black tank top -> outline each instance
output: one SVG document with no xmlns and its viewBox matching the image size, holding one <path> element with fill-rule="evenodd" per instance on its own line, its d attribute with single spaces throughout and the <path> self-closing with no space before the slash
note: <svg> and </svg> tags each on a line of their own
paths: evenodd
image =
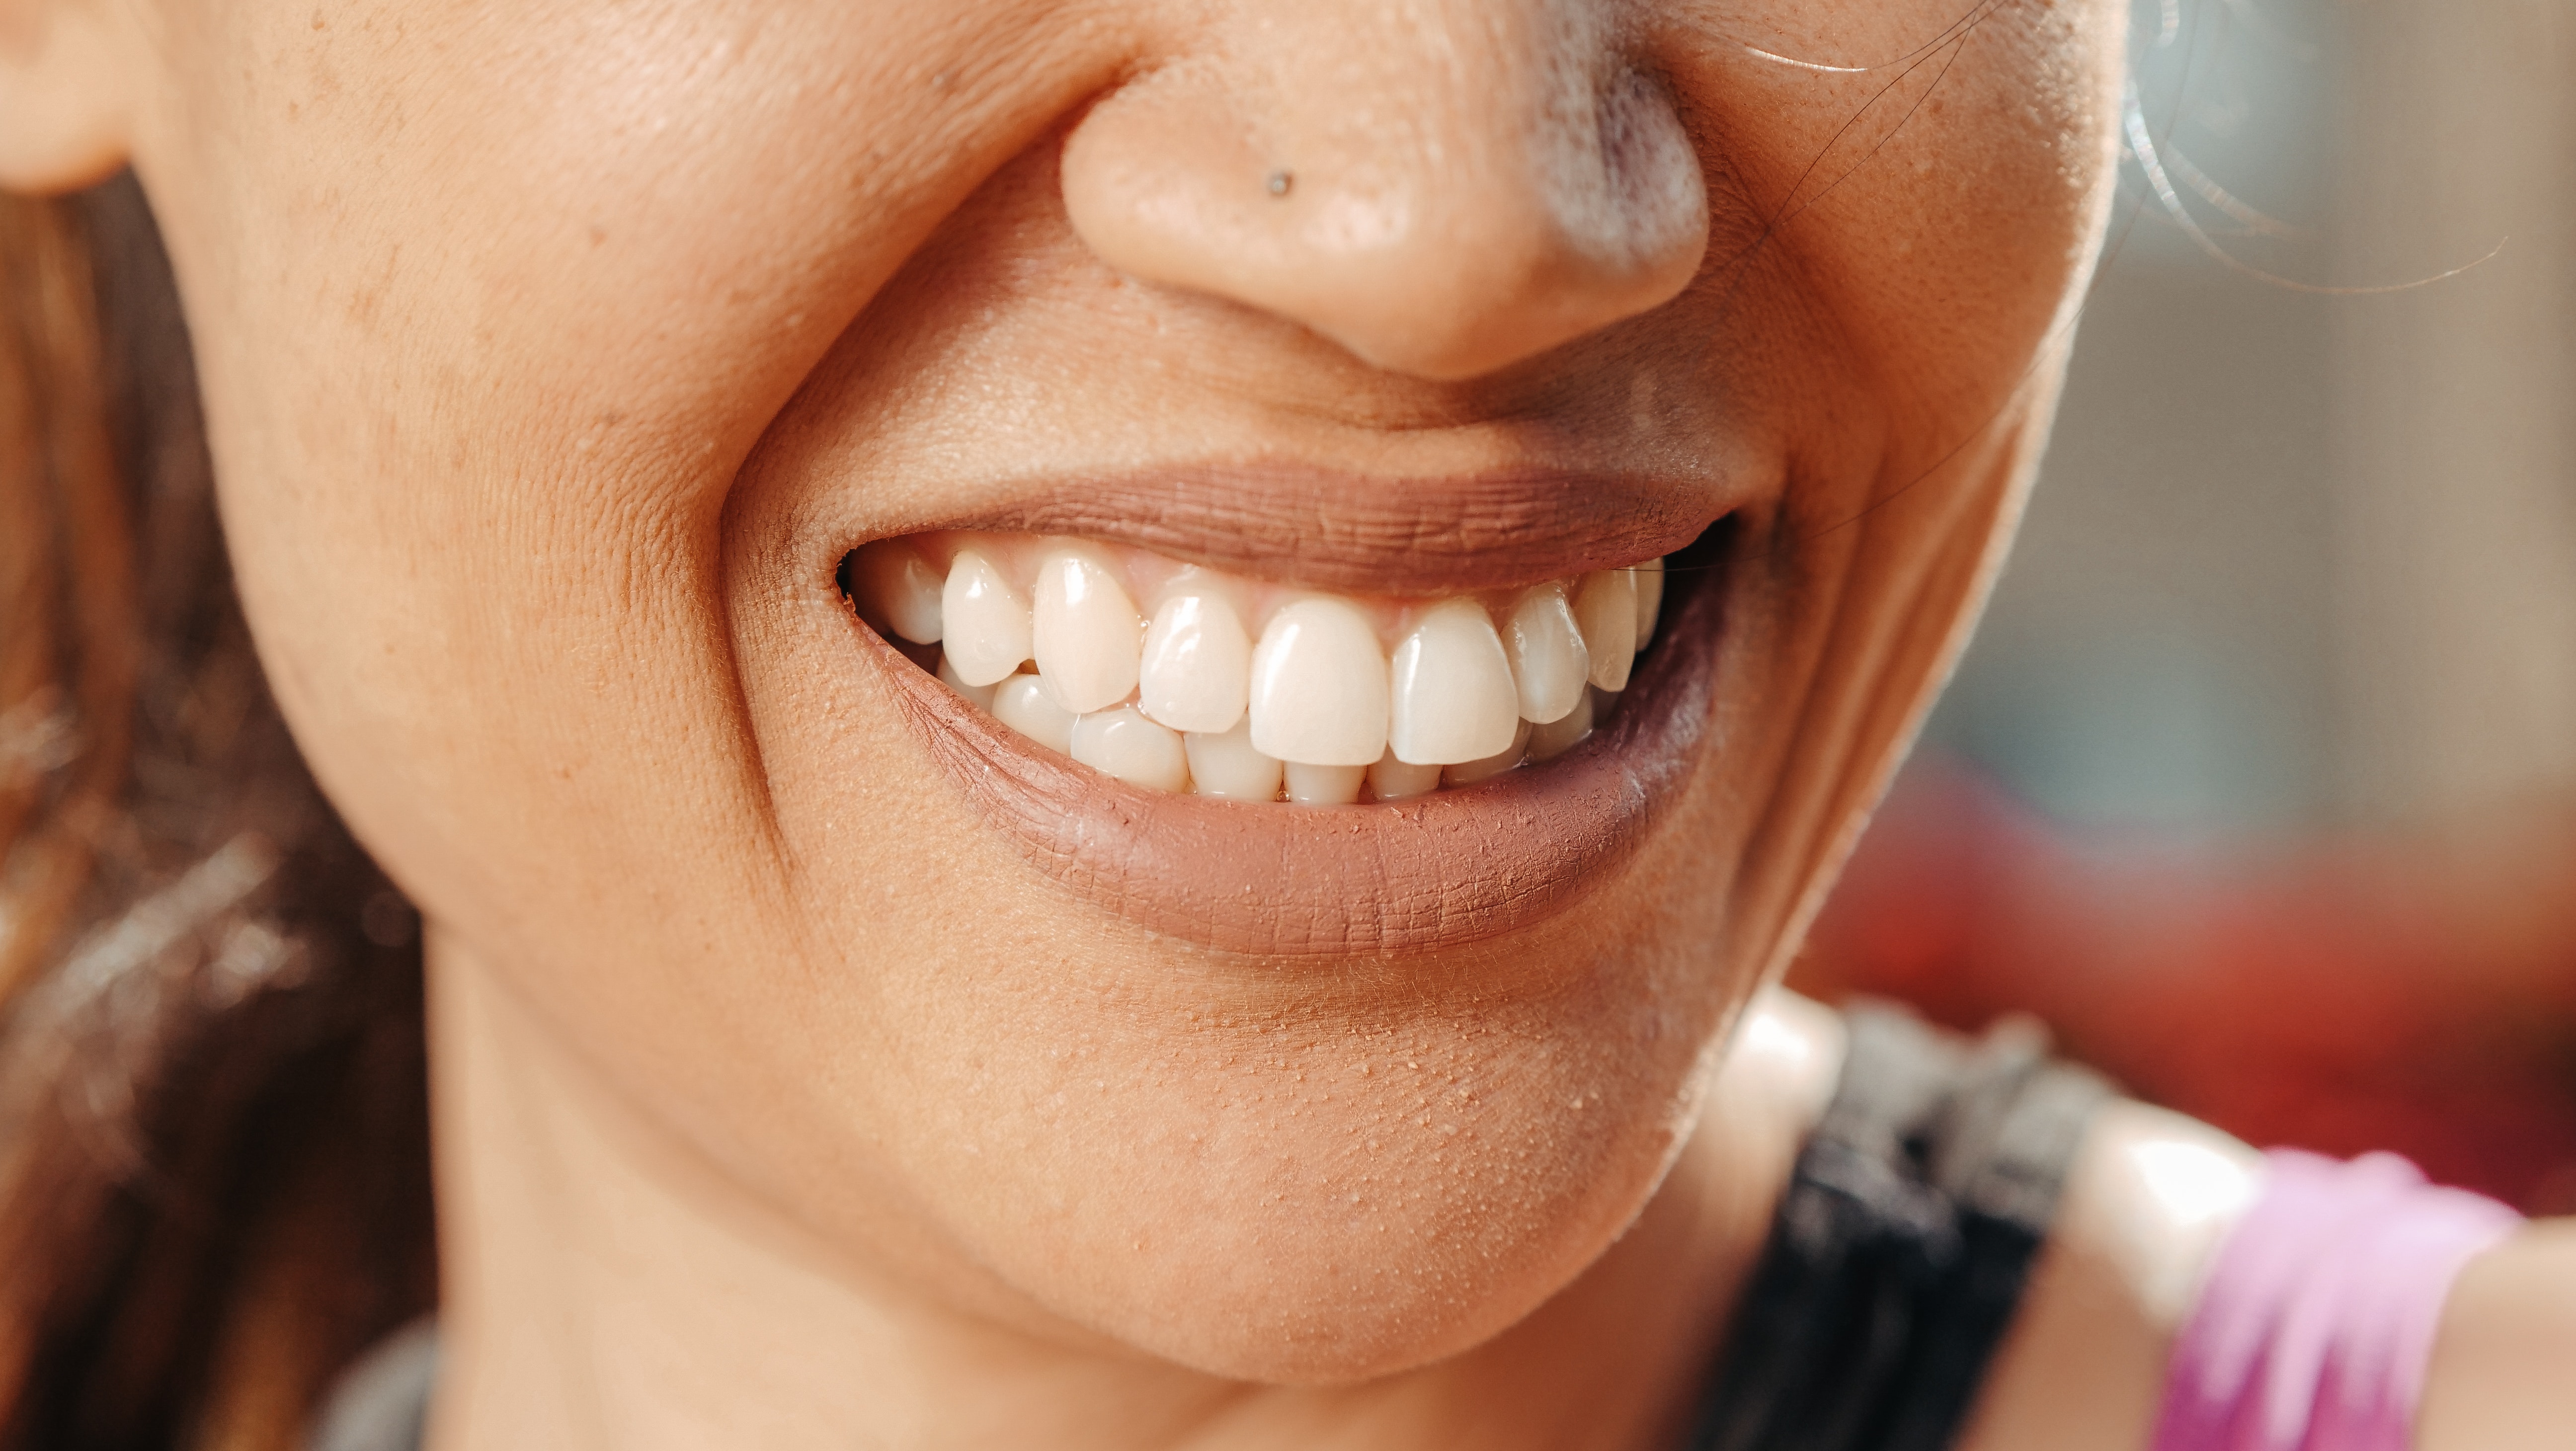
<svg viewBox="0 0 2576 1451">
<path fill-rule="evenodd" d="M 1865 1005 L 1847 1010 L 1848 1048 L 1834 1099 L 1804 1145 L 1682 1451 L 1943 1451 L 1955 1441 L 2019 1300 L 2091 1114 L 2110 1094 L 2097 1076 L 2047 1059 L 2044 1035 L 2026 1021 L 2008 1021 L 1971 1045 L 1891 1008 Z M 434 1322 L 422 1321 L 377 1346 L 348 1371 L 327 1401 L 309 1451 L 419 1451 L 439 1356 Z"/>
</svg>

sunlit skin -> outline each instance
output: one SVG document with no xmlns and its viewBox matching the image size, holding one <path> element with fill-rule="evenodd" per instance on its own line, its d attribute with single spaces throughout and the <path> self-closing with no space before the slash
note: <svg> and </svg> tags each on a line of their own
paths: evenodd
<svg viewBox="0 0 2576 1451">
<path fill-rule="evenodd" d="M 1738 4 L 1228 2 L 285 5 L 273 0 L 0 0 L 0 185 L 59 189 L 131 162 L 166 233 L 199 353 L 228 541 L 270 681 L 322 783 L 428 920 L 446 1292 L 436 1446 L 1651 1446 L 1669 1443 L 1804 1122 L 1832 1081 L 1833 1029 L 1795 1008 L 1712 1089 L 1732 1025 L 1789 953 L 1975 611 L 2032 474 L 2111 193 L 2124 7 L 2109 0 L 1744 0 Z M 1571 907 L 1505 934 L 1411 950 L 1285 958 L 1220 951 L 1062 889 L 1009 847 L 943 770 L 833 584 L 851 547 L 1008 507 L 1031 483 L 1213 464 L 1279 465 L 1373 481 L 1401 508 L 1408 481 L 1503 470 L 1641 474 L 1736 529 L 1701 755 L 1642 843 Z M 2087 1159 L 2062 1245 L 1989 1399 L 1976 1446 L 2137 1444 L 2172 1306 L 2141 1290 L 2206 1241 L 2138 1217 L 2122 1136 L 2216 1137 L 2126 1109 Z"/>
</svg>

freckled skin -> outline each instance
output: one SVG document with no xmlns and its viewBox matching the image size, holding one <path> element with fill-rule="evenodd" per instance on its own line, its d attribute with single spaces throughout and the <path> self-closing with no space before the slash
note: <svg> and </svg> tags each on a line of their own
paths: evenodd
<svg viewBox="0 0 2576 1451">
<path fill-rule="evenodd" d="M 113 154 L 131 156 L 167 233 L 199 351 L 230 548 L 274 688 L 326 788 L 431 921 L 455 1345 L 500 1362 L 512 1294 L 546 1299 L 560 1271 L 513 1239 L 549 1122 L 632 1171 L 628 1192 L 695 1225 L 749 1226 L 848 1295 L 1047 1344 L 1265 1382 L 1349 1384 L 1483 1346 L 1599 1262 L 1682 1152 L 1715 1043 L 1793 944 L 1979 601 L 2033 465 L 2108 199 L 2122 8 L 2105 0 L 2011 0 L 1961 20 L 1955 0 L 1197 5 L 1176 0 L 462 4 L 135 0 L 122 16 Z M 1285 965 L 1158 933 L 1045 884 L 938 776 L 891 691 L 859 685 L 830 571 L 862 539 L 1017 507 L 1017 479 L 1285 460 L 1376 478 L 1526 466 L 1648 475 L 1740 499 L 1741 549 L 1698 770 L 1581 908 L 1451 950 Z M 1921 66 L 1844 75 L 1767 61 L 1752 48 L 1846 66 L 1887 62 L 1948 34 Z M 71 179 L 73 147 L 45 172 L 31 143 L 0 155 L 13 185 Z M 505 1365 L 459 1397 L 522 1394 Z M 1578 125 L 1597 101 L 1625 150 Z"/>
</svg>

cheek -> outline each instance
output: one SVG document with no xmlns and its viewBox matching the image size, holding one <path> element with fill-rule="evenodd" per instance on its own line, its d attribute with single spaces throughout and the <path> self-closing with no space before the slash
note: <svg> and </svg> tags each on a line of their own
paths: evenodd
<svg viewBox="0 0 2576 1451">
<path fill-rule="evenodd" d="M 2126 7 L 2115 0 L 2001 0 L 1972 7 L 1907 2 L 1872 8 L 1831 33 L 1809 18 L 1790 54 L 1871 68 L 1859 75 L 1813 71 L 1747 56 L 1723 56 L 1706 71 L 1704 93 L 1723 163 L 1741 172 L 1745 200 L 1762 224 L 1757 236 L 1791 254 L 1804 285 L 1835 317 L 1861 365 L 1901 419 L 1891 465 L 1916 466 L 1946 453 L 1994 416 L 2044 403 L 2018 394 L 2073 313 L 2100 239 L 2112 190 Z"/>
<path fill-rule="evenodd" d="M 780 917 L 771 839 L 719 588 L 721 507 L 742 455 L 868 284 L 900 255 L 903 216 L 940 203 L 932 191 L 869 198 L 738 167 L 707 206 L 705 176 L 641 184 L 653 155 L 686 151 L 810 157 L 793 127 L 849 122 L 816 106 L 797 123 L 737 92 L 764 68 L 714 66 L 651 89 L 615 67 L 646 59 L 617 36 L 547 36 L 571 12 L 626 14 L 628 7 L 542 8 L 508 38 L 479 33 L 465 7 L 335 7 L 325 16 L 246 4 L 233 25 L 210 28 L 143 167 L 189 305 L 237 578 L 275 690 L 317 775 L 365 844 L 449 935 L 470 943 L 587 1053 L 719 1145 L 777 1087 L 760 1076 L 801 982 L 799 925 Z M 551 54 L 564 66 L 545 78 L 513 71 Z M 677 46 L 709 54 L 720 34 Z M 649 88 L 663 111 L 634 113 Z"/>
<path fill-rule="evenodd" d="M 762 806 L 726 633 L 717 545 L 725 496 L 745 453 L 847 319 L 977 170 L 957 136 L 968 102 L 923 115 L 925 90 L 895 74 L 957 46 L 936 7 L 895 7 L 863 27 L 820 7 L 299 7 L 254 3 L 177 17 L 185 35 L 137 151 L 188 299 L 241 588 L 278 692 L 316 768 L 365 841 L 436 916 L 519 957 L 655 961 L 668 942 L 777 935 L 757 930 Z M 989 111 L 973 145 L 1012 149 L 1014 115 Z M 1008 104 L 1051 114 L 1059 97 L 1037 85 Z M 712 896 L 716 921 L 680 904 Z"/>
</svg>

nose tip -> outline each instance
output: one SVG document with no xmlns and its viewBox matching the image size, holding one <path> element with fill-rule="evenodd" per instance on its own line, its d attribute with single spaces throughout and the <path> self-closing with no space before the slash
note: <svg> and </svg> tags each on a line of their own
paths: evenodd
<svg viewBox="0 0 2576 1451">
<path fill-rule="evenodd" d="M 1098 258 L 1131 277 L 1230 299 L 1296 321 L 1378 368 L 1440 381 L 1482 376 L 1653 308 L 1677 294 L 1698 270 L 1707 243 L 1708 203 L 1698 156 L 1664 91 L 1605 53 L 1566 52 L 1561 30 L 1535 29 L 1559 50 L 1496 43 L 1488 9 L 1477 46 L 1418 24 L 1406 31 L 1414 46 L 1369 45 L 1377 64 L 1300 63 L 1313 48 L 1267 33 L 1265 68 L 1184 57 L 1104 97 L 1066 139 L 1061 182 L 1073 227 Z M 1345 35 L 1321 54 L 1348 57 L 1360 47 Z"/>
</svg>

